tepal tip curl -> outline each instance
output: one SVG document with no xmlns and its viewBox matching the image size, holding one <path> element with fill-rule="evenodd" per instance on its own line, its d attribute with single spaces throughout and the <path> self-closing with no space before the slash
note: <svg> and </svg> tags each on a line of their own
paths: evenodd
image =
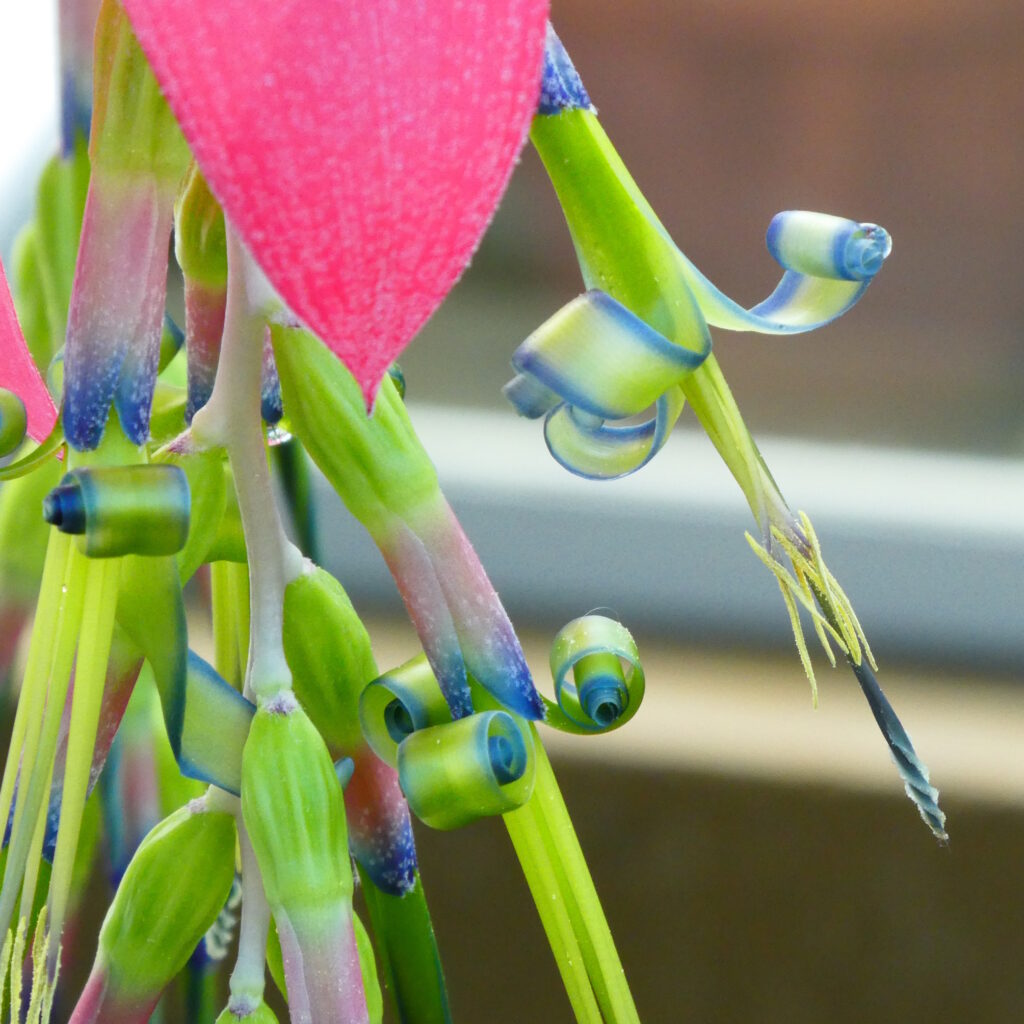
<svg viewBox="0 0 1024 1024">
<path fill-rule="evenodd" d="M 130 554 L 155 556 L 174 554 L 183 548 L 188 536 L 190 517 L 190 494 L 186 476 L 178 466 L 148 465 L 81 468 L 68 473 L 43 501 L 43 519 L 64 533 L 76 535 L 83 553 L 90 557 L 111 557 Z"/>
</svg>

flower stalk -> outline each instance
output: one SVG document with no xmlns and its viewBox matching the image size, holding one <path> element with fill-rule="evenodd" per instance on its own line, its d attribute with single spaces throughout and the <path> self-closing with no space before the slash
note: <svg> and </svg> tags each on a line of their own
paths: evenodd
<svg viewBox="0 0 1024 1024">
<path fill-rule="evenodd" d="M 194 440 L 203 447 L 223 447 L 227 452 L 235 485 L 250 569 L 250 642 L 245 678 L 245 694 L 265 699 L 291 687 L 291 674 L 284 656 L 282 630 L 285 587 L 302 572 L 302 555 L 287 538 L 271 488 L 260 418 L 264 338 L 273 301 L 263 278 L 235 234 L 228 229 L 228 283 L 224 335 L 215 384 L 208 403 L 195 413 L 190 430 Z"/>
</svg>

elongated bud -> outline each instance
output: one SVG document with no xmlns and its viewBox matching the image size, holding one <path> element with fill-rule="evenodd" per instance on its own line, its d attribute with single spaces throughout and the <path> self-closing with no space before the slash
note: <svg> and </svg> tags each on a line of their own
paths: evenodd
<svg viewBox="0 0 1024 1024">
<path fill-rule="evenodd" d="M 148 441 L 151 405 L 159 363 L 166 293 L 168 246 L 173 224 L 173 204 L 191 155 L 120 5 L 114 0 L 102 0 L 96 31 L 93 120 L 89 146 L 92 168 L 73 287 L 68 313 L 63 423 L 69 444 L 79 450 L 94 450 L 103 436 L 111 401 L 115 404 L 124 433 L 138 446 Z"/>
<path fill-rule="evenodd" d="M 231 815 L 208 809 L 204 800 L 197 800 L 175 812 L 150 832 L 131 861 L 104 922 L 92 974 L 71 1020 L 72 1024 L 97 1022 L 144 1021 L 165 986 L 185 965 L 201 938 L 216 920 L 228 896 L 234 876 L 235 828 Z"/>
<path fill-rule="evenodd" d="M 242 784 L 243 813 L 281 941 L 292 1021 L 301 1024 L 330 1020 L 339 1024 L 365 1024 L 368 1018 L 351 908 L 353 880 L 348 850 L 342 791 L 323 740 L 291 694 L 286 692 L 265 703 L 255 714 L 243 755 Z"/>
<path fill-rule="evenodd" d="M 308 717 L 290 694 L 284 694 L 261 707 L 254 716 L 243 754 L 242 775 L 242 810 L 260 866 L 266 894 L 271 906 L 315 905 L 323 901 L 351 898 L 353 883 L 349 859 L 342 791 L 325 744 Z"/>
<path fill-rule="evenodd" d="M 296 694 L 333 754 L 351 753 L 363 745 L 358 716 L 359 696 L 365 684 L 377 675 L 368 634 L 340 583 L 324 570 L 315 566 L 290 583 L 285 591 L 284 614 L 284 645 L 286 657 L 293 676 Z"/>
<path fill-rule="evenodd" d="M 225 289 L 227 284 L 227 251 L 225 225 L 223 211 L 211 192 L 197 165 L 193 161 L 175 205 L 175 253 L 177 261 L 186 277 L 211 289 Z"/>
<path fill-rule="evenodd" d="M 411 733 L 398 747 L 398 769 L 402 787 L 411 809 L 425 824 L 438 829 L 454 829 L 485 816 L 500 814 L 522 806 L 532 793 L 535 765 L 532 740 L 509 713 L 501 711 L 489 711 Z"/>
<path fill-rule="evenodd" d="M 224 322 L 227 284 L 227 245 L 223 213 L 197 166 L 193 162 L 175 207 L 175 254 L 184 278 L 188 372 L 188 401 L 185 419 L 190 422 L 195 412 L 209 401 L 217 368 Z"/>
<path fill-rule="evenodd" d="M 176 186 L 188 164 L 189 151 L 137 40 L 127 16 L 115 0 L 103 0 L 99 14 L 95 42 L 94 94 L 90 154 L 93 165 L 121 172 L 151 174 Z"/>
<path fill-rule="evenodd" d="M 360 691 L 377 673 L 368 635 L 339 582 L 319 568 L 308 571 L 287 586 L 284 608 L 284 645 L 297 696 L 324 739 L 332 757 L 350 754 L 334 766 L 344 787 L 350 852 L 379 888 L 400 896 L 414 885 L 416 856 L 409 813 L 394 770 L 395 757 L 386 765 L 366 746 L 359 720 Z M 426 672 L 444 717 L 439 721 L 450 721 L 450 713 L 428 667 Z"/>
<path fill-rule="evenodd" d="M 182 549 L 188 537 L 190 514 L 190 496 L 187 478 L 179 467 L 168 465 L 138 465 L 128 466 L 83 468 L 69 472 L 43 502 L 43 518 L 62 532 L 79 536 L 79 548 L 90 557 L 110 557 L 128 554 L 151 555 L 171 555 Z"/>
</svg>

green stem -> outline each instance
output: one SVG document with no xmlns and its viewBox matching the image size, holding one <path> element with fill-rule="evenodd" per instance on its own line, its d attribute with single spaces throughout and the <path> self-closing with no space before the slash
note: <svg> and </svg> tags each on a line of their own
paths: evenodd
<svg viewBox="0 0 1024 1024">
<path fill-rule="evenodd" d="M 37 735 L 41 724 L 55 626 L 63 598 L 62 589 L 72 541 L 70 537 L 55 530 L 49 530 L 47 548 L 23 683 L 18 703 L 0 791 L 0 821 L 6 822 L 9 818 L 22 751 L 31 724 Z"/>
<path fill-rule="evenodd" d="M 791 518 L 788 508 L 764 462 L 742 416 L 715 356 L 711 354 L 700 367 L 682 381 L 680 385 L 696 416 L 739 485 L 770 548 L 770 530 L 773 523 L 782 527 Z"/>
<path fill-rule="evenodd" d="M 523 807 L 502 815 L 535 903 L 568 997 L 579 1024 L 602 1024 L 603 1020 L 566 903 L 565 894 L 559 882 L 547 848 L 537 831 L 532 798 Z"/>
<path fill-rule="evenodd" d="M 52 644 L 46 679 L 45 710 L 39 728 L 26 730 L 14 818 L 0 898 L 0 934 L 9 926 L 18 892 L 24 878 L 26 861 L 41 805 L 49 798 L 49 789 L 46 784 L 50 777 L 83 610 L 86 558 L 70 545 L 56 618 L 52 631 L 47 631 L 45 623 L 36 623 L 33 630 L 42 634 L 44 641 Z"/>
<path fill-rule="evenodd" d="M 250 643 L 250 584 L 248 566 L 244 563 L 232 563 L 229 567 L 234 596 L 232 601 L 235 630 L 235 655 L 238 667 L 238 677 L 240 682 L 244 674 Z"/>
<path fill-rule="evenodd" d="M 218 561 L 210 564 L 210 577 L 215 669 L 224 679 L 237 688 L 240 684 L 240 674 L 237 653 L 237 638 L 233 596 L 234 586 L 230 563 Z"/>
<path fill-rule="evenodd" d="M 230 977 L 230 1008 L 241 1016 L 259 1006 L 263 998 L 268 933 L 271 920 L 271 911 L 267 900 L 259 867 L 240 809 L 235 815 L 242 872 L 242 905 L 236 962 Z"/>
<path fill-rule="evenodd" d="M 537 830 L 546 848 L 548 858 L 555 870 L 598 1002 L 609 1024 L 639 1024 L 639 1018 L 613 938 L 561 792 L 536 728 L 531 726 L 536 750 L 536 776 L 533 796 L 526 806 L 532 812 Z"/>
<path fill-rule="evenodd" d="M 27 858 L 25 874 L 22 885 L 21 900 L 18 917 L 30 922 L 33 912 L 43 846 L 49 814 L 49 803 L 45 800 L 40 807 Z M 45 788 L 48 793 L 52 782 L 53 770 L 51 766 Z"/>
<path fill-rule="evenodd" d="M 286 537 L 272 489 L 263 435 L 260 405 L 263 350 L 268 308 L 267 285 L 233 230 L 227 227 L 228 279 L 223 338 L 215 383 L 209 402 L 194 416 L 190 432 L 201 444 L 224 446 L 230 463 L 244 532 L 250 575 L 250 601 L 251 629 L 243 692 L 249 697 L 268 698 L 291 687 L 291 674 L 283 652 L 283 590 L 302 572 L 302 556 Z"/>
<path fill-rule="evenodd" d="M 48 898 L 51 935 L 59 937 L 65 918 L 85 802 L 87 797 L 94 749 L 114 625 L 121 558 L 90 560 L 86 571 L 84 607 L 76 664 L 61 803 L 61 817 Z M 55 976 L 58 943 L 51 943 L 48 952 L 50 976 Z"/>
</svg>

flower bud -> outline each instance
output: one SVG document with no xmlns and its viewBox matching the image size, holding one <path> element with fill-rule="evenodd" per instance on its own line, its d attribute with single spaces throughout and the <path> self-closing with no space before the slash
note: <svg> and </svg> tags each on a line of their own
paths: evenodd
<svg viewBox="0 0 1024 1024">
<path fill-rule="evenodd" d="M 243 814 L 261 870 L 267 898 L 273 908 L 297 909 L 350 898 L 354 887 L 349 857 L 342 791 L 322 737 L 290 693 L 285 693 L 264 704 L 254 716 L 242 758 L 242 802 Z"/>
<path fill-rule="evenodd" d="M 209 289 L 225 289 L 227 281 L 227 250 L 224 215 L 197 166 L 193 161 L 175 206 L 175 256 L 185 276 Z"/>
<path fill-rule="evenodd" d="M 118 1020 L 123 1006 L 143 1006 L 156 1001 L 165 985 L 183 968 L 200 940 L 216 919 L 227 898 L 234 876 L 235 828 L 233 818 L 227 813 L 208 810 L 204 800 L 196 800 L 169 816 L 149 833 L 130 863 L 102 926 L 96 960 L 86 992 L 92 993 L 87 1014 L 79 1017 L 79 1009 L 71 1020 Z"/>
<path fill-rule="evenodd" d="M 242 811 L 281 941 L 291 1018 L 297 1024 L 329 1020 L 338 1024 L 366 1024 L 367 1005 L 354 930 L 351 901 L 353 881 L 348 849 L 342 790 L 323 739 L 289 691 L 266 702 L 255 714 L 242 759 Z"/>
<path fill-rule="evenodd" d="M 95 78 L 90 155 L 94 164 L 123 173 L 148 172 L 176 186 L 188 164 L 189 150 L 121 5 L 107 0 L 100 9 L 95 36 Z"/>
<path fill-rule="evenodd" d="M 340 583 L 322 568 L 314 567 L 290 583 L 285 591 L 284 612 L 284 647 L 297 696 L 334 754 L 350 753 L 363 743 L 358 717 L 359 696 L 366 683 L 377 676 L 368 634 Z"/>
</svg>

